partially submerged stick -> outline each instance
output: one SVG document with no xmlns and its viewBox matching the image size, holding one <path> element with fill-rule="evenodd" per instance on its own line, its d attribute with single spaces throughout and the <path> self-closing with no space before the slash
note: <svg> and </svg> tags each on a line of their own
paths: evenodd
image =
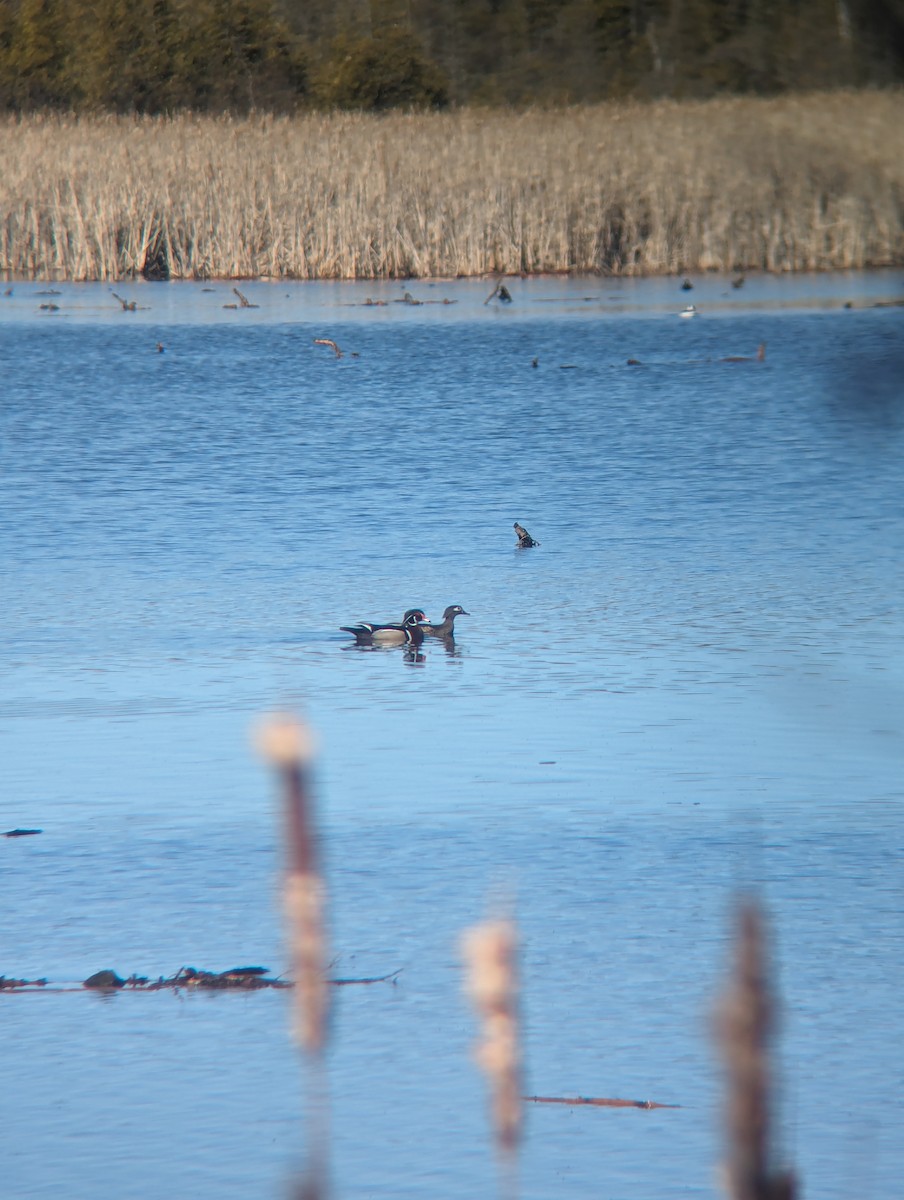
<svg viewBox="0 0 904 1200">
<path fill-rule="evenodd" d="M 386 982 L 396 983 L 403 968 L 401 968 L 384 976 L 377 977 L 357 978 L 331 978 L 327 982 L 333 986 L 367 985 Z"/>
<path fill-rule="evenodd" d="M 259 306 L 249 301 L 245 295 L 239 291 L 238 287 L 233 287 L 232 291 L 236 295 L 239 300 L 241 308 L 257 308 Z"/>
<path fill-rule="evenodd" d="M 665 1109 L 679 1109 L 682 1105 L 659 1103 L 660 1102 L 612 1098 L 588 1097 L 548 1097 L 536 1096 L 522 1096 L 523 1100 L 536 1103 L 578 1106 L 584 1105 L 614 1108 Z"/>
</svg>

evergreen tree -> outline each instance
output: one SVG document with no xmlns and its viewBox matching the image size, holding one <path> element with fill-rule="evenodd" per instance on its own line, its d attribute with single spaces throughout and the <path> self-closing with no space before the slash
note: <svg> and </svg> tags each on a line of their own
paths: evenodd
<svg viewBox="0 0 904 1200">
<path fill-rule="evenodd" d="M 17 13 L 6 22 L 8 43 L 3 62 L 5 77 L 0 89 L 9 96 L 11 107 L 25 110 L 44 107 L 67 106 L 72 98 L 67 78 L 68 48 L 66 22 L 60 5 L 52 0 L 20 0 Z"/>
<path fill-rule="evenodd" d="M 149 112 L 192 110 L 293 110 L 312 93 L 320 103 L 375 109 L 410 105 L 572 103 L 618 96 L 706 96 L 730 92 L 768 93 L 816 87 L 900 83 L 904 78 L 904 0 L 0 0 L 0 108 L 10 110 L 52 108 Z"/>
<path fill-rule="evenodd" d="M 320 103 L 328 107 L 382 111 L 392 108 L 443 108 L 448 102 L 448 89 L 441 71 L 426 57 L 417 38 L 407 30 L 388 27 L 371 36 L 353 40 L 337 39 L 333 44 L 332 53 L 315 77 L 314 92 Z"/>
</svg>

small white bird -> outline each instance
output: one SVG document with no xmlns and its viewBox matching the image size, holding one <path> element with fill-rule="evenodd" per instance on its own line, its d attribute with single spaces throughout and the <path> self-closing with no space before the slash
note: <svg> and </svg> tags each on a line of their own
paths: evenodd
<svg viewBox="0 0 904 1200">
<path fill-rule="evenodd" d="M 691 318 L 697 315 L 697 311 L 695 306 L 691 304 L 685 307 L 679 315 L 681 318 Z"/>
</svg>

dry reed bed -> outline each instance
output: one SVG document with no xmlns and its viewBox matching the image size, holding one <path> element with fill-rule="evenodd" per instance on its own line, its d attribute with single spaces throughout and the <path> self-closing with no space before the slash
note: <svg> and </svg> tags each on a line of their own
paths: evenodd
<svg viewBox="0 0 904 1200">
<path fill-rule="evenodd" d="M 449 114 L 311 115 L 289 118 L 115 118 L 33 117 L 0 121 L 0 271 L 16 277 L 116 280 L 135 274 L 155 255 L 181 278 L 388 278 L 566 271 L 641 274 L 753 269 L 784 271 L 896 265 L 904 262 L 904 125 L 900 92 L 836 93 L 768 100 L 734 99 L 697 103 L 619 104 L 546 112 L 504 113 L 469 110 Z"/>
</svg>

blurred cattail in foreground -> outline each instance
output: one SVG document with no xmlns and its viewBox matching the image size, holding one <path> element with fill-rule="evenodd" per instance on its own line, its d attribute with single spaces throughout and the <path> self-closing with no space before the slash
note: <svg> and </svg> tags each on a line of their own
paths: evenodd
<svg viewBox="0 0 904 1200">
<path fill-rule="evenodd" d="M 269 718 L 258 731 L 257 744 L 261 753 L 277 769 L 284 798 L 287 866 L 284 888 L 284 902 L 295 982 L 294 1033 L 300 1044 L 311 1054 L 320 1054 L 325 1043 L 329 1002 L 324 914 L 324 884 L 317 865 L 310 768 L 314 755 L 314 740 L 308 727 L 295 717 L 282 715 Z"/>
<path fill-rule="evenodd" d="M 793 1200 L 797 1193 L 794 1177 L 789 1171 L 774 1171 L 770 1159 L 770 1074 L 769 1043 L 774 1020 L 774 1008 L 768 982 L 763 921 L 757 906 L 748 900 L 739 909 L 732 977 L 717 1014 L 718 1035 L 726 1068 L 728 1092 L 727 1111 L 729 1150 L 726 1168 L 726 1190 L 731 1200 Z"/>
<path fill-rule="evenodd" d="M 497 1147 L 506 1155 L 514 1155 L 522 1127 L 521 1067 L 517 1006 L 516 931 L 513 921 L 501 919 L 484 922 L 466 931 L 461 942 L 467 969 L 466 989 L 481 1020 L 482 1034 L 475 1056 L 488 1078 L 492 1093 L 492 1107 Z"/>
</svg>

